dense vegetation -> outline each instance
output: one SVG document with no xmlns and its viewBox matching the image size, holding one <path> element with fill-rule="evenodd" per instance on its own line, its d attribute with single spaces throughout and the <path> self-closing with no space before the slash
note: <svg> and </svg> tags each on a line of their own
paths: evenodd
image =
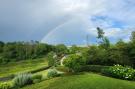
<svg viewBox="0 0 135 89">
<path fill-rule="evenodd" d="M 28 59 L 33 59 L 41 56 L 46 54 L 53 49 L 51 49 L 52 46 L 46 44 L 38 43 L 40 42 L 36 42 L 30 41 L 32 42 L 14 42 L 6 43 L 0 42 L 0 56 L 1 54 L 0 62 L 3 63 L 11 61 L 18 61 Z"/>
<path fill-rule="evenodd" d="M 52 51 L 57 53 L 57 55 L 61 56 L 62 54 L 67 52 L 66 48 L 67 50 L 67 47 L 66 46 L 62 44 L 54 46 L 42 43 L 36 42 L 38 41 L 24 42 L 11 42 L 5 43 L 1 41 L 0 42 L 0 63 L 6 63 L 12 61 L 18 61 L 22 60 L 33 59 L 38 58 L 44 56 L 50 52 Z"/>
<path fill-rule="evenodd" d="M 127 65 L 134 67 L 135 67 L 135 58 L 134 60 L 135 56 L 135 32 L 132 32 L 131 39 L 129 42 L 125 42 L 121 39 L 115 44 L 110 44 L 109 40 L 108 40 L 106 36 L 105 38 L 102 34 L 101 37 L 99 33 L 98 39 L 100 40 L 98 45 L 92 46 L 91 46 L 85 51 L 83 56 L 86 57 L 87 61 L 87 64 L 106 65 L 112 65 L 116 64 Z M 101 34 L 103 33 L 102 31 Z"/>
<path fill-rule="evenodd" d="M 102 69 L 102 73 L 109 76 L 121 79 L 128 80 L 135 80 L 135 70 L 132 68 L 127 66 L 123 67 L 123 66 L 116 64 L 118 65 L 115 65 L 105 69 Z"/>
</svg>

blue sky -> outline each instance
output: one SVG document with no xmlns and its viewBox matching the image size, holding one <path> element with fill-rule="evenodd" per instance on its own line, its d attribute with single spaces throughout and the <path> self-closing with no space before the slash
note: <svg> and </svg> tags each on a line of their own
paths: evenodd
<svg viewBox="0 0 135 89">
<path fill-rule="evenodd" d="M 82 45 L 86 44 L 86 35 L 89 35 L 89 43 L 95 43 L 97 34 L 96 33 L 96 27 L 99 26 L 104 29 L 105 33 L 105 34 L 112 42 L 116 42 L 117 40 L 122 39 L 125 41 L 129 41 L 130 34 L 135 28 L 134 29 L 135 23 L 135 1 L 133 0 L 0 0 L 0 40 L 5 41 L 24 41 L 37 40 L 45 43 L 54 44 L 58 44 L 63 43 L 69 45 L 75 44 Z"/>
</svg>

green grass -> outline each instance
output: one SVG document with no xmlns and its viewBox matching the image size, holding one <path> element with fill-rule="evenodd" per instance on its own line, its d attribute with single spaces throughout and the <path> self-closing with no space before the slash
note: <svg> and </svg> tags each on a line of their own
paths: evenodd
<svg viewBox="0 0 135 89">
<path fill-rule="evenodd" d="M 29 60 L 25 60 L 18 62 L 14 62 L 3 65 L 0 65 L 0 77 L 4 77 L 9 76 L 9 75 L 18 73 L 22 72 L 26 72 L 31 70 L 40 68 L 44 66 L 47 66 L 47 60 L 46 62 L 45 58 L 38 58 L 40 59 Z"/>
<path fill-rule="evenodd" d="M 85 73 L 83 74 L 77 75 L 73 75 L 61 77 L 56 78 L 44 81 L 40 83 L 35 84 L 27 86 L 21 89 L 135 89 L 135 82 L 128 81 L 116 79 L 108 77 L 102 76 L 97 74 L 89 73 Z"/>
</svg>

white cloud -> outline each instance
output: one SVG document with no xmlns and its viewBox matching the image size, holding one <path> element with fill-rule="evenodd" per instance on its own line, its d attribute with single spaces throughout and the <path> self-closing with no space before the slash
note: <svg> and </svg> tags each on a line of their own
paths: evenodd
<svg viewBox="0 0 135 89">
<path fill-rule="evenodd" d="M 17 0 L 1 0 L 0 3 L 0 19 L 1 19 L 0 23 L 2 23 L 0 26 L 1 28 L 5 28 L 8 27 L 8 29 L 4 30 L 3 31 L 8 34 L 8 32 L 12 29 L 13 32 L 15 31 L 21 33 L 19 34 L 27 35 L 29 39 L 37 39 L 38 36 L 38 40 L 42 39 L 47 39 L 49 42 L 55 40 L 60 40 L 64 41 L 66 37 L 63 37 L 67 34 L 71 33 L 76 35 L 77 34 L 79 38 L 77 39 L 72 39 L 77 41 L 83 42 L 84 39 L 80 40 L 80 38 L 82 34 L 81 33 L 84 33 L 83 35 L 90 34 L 92 38 L 96 36 L 96 27 L 99 26 L 105 29 L 106 35 L 107 36 L 114 39 L 121 38 L 128 40 L 127 38 L 129 37 L 131 31 L 134 31 L 130 29 L 130 30 L 125 27 L 122 28 L 117 25 L 114 26 L 115 21 L 121 22 L 125 25 L 130 27 L 134 26 L 135 22 L 134 20 L 135 18 L 135 5 L 134 7 L 135 1 L 131 0 L 21 0 L 23 1 Z M 104 19 L 96 18 L 96 22 L 91 19 L 95 16 L 100 16 L 107 17 Z M 13 34 L 9 37 L 5 34 L 5 36 L 1 37 L 0 38 L 10 38 L 15 34 L 11 33 Z M 53 32 L 55 28 L 56 29 L 58 30 L 54 32 L 53 33 L 52 35 L 52 30 Z M 61 37 L 58 36 L 61 34 L 66 34 Z M 15 39 L 17 38 L 13 38 L 11 39 Z"/>
</svg>

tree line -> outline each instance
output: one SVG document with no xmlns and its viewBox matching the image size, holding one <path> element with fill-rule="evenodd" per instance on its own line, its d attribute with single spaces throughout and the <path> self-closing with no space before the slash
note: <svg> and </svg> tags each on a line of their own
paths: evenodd
<svg viewBox="0 0 135 89">
<path fill-rule="evenodd" d="M 53 57 L 53 55 L 57 55 L 57 58 L 54 60 L 57 60 L 59 62 L 62 57 L 66 55 L 75 54 L 80 54 L 84 57 L 81 57 L 86 60 L 86 64 L 89 65 L 112 65 L 117 64 L 126 65 L 130 66 L 135 67 L 135 32 L 134 30 L 131 34 L 130 40 L 129 42 L 125 42 L 121 39 L 120 39 L 114 44 L 112 44 L 110 40 L 103 34 L 105 34 L 104 30 L 98 27 L 97 30 L 97 37 L 98 41 L 97 44 L 88 46 L 86 47 L 80 47 L 76 45 L 74 45 L 70 47 L 68 47 L 63 44 L 55 45 L 51 45 L 43 43 L 37 42 L 39 41 L 23 42 L 9 42 L 5 43 L 1 41 L 0 42 L 0 63 L 6 63 L 12 61 L 16 61 L 32 59 L 38 58 L 44 56 L 48 54 L 51 54 L 51 57 Z"/>
<path fill-rule="evenodd" d="M 63 44 L 54 45 L 50 45 L 45 43 L 41 43 L 37 41 L 23 42 L 7 42 L 7 43 L 0 41 L 0 63 L 7 63 L 13 61 L 17 61 L 26 60 L 39 58 L 47 55 L 48 53 L 53 52 L 56 54 L 57 54 L 57 56 L 61 57 L 68 53 L 68 48 Z"/>
<path fill-rule="evenodd" d="M 11 42 L 5 43 L 1 41 L 0 42 L 0 61 L 1 63 L 5 62 L 14 61 L 18 61 L 28 59 L 33 59 L 44 55 L 51 51 L 53 48 L 53 46 L 47 44 L 39 43 L 38 41 L 24 42 Z"/>
<path fill-rule="evenodd" d="M 88 64 L 104 65 L 112 65 L 117 64 L 126 65 L 130 66 L 135 67 L 135 31 L 132 32 L 130 37 L 130 41 L 129 42 L 125 42 L 121 39 L 118 40 L 115 44 L 111 44 L 110 40 L 105 36 L 104 37 L 104 33 L 103 29 L 102 29 L 98 27 L 97 29 L 97 33 L 98 33 L 97 39 L 99 39 L 98 45 L 93 45 L 88 48 L 83 54 L 84 57 L 86 57 L 87 63 Z"/>
</svg>

